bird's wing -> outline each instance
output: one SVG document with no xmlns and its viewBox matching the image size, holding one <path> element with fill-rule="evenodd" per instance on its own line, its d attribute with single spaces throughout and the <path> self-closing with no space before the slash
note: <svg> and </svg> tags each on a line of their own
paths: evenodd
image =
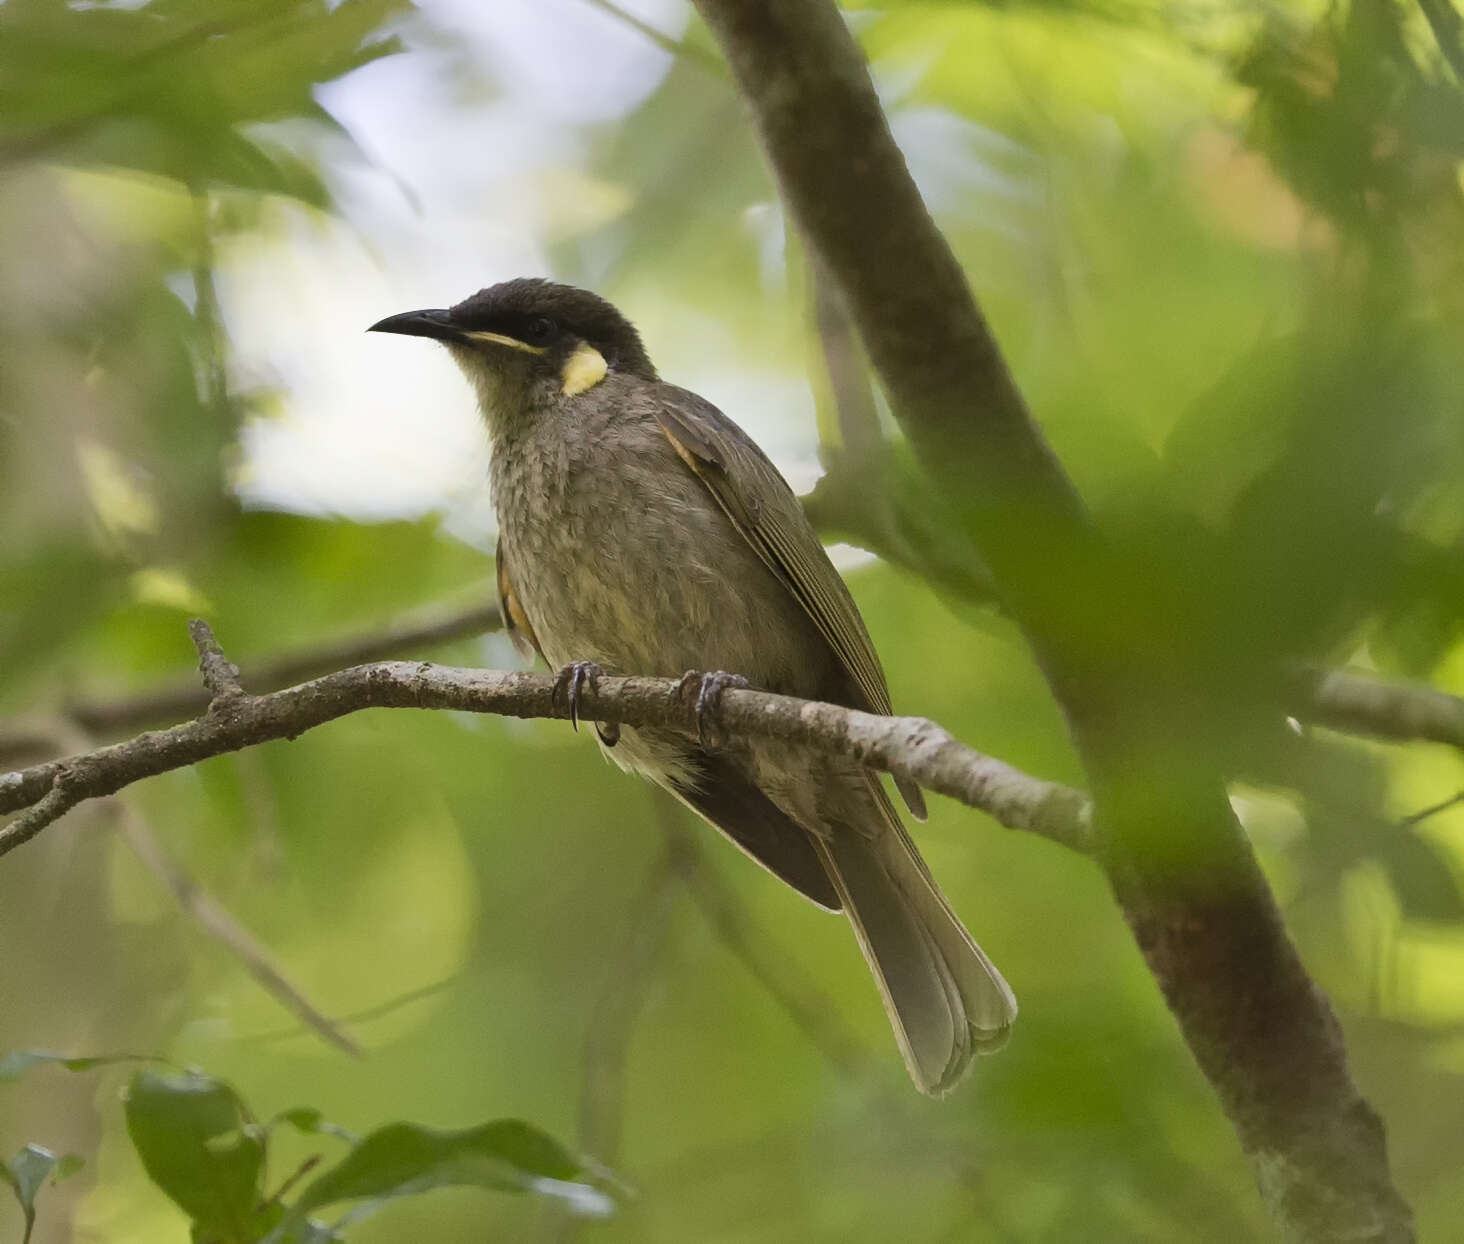
<svg viewBox="0 0 1464 1244">
<path fill-rule="evenodd" d="M 892 710 L 884 672 L 862 619 L 842 579 L 829 560 L 818 537 L 782 475 L 751 438 L 712 404 L 688 391 L 662 383 L 652 404 L 653 414 L 678 456 L 699 478 L 758 556 L 788 589 L 837 656 L 849 679 L 852 694 L 848 706 L 888 716 Z M 918 785 L 896 781 L 911 814 L 923 820 L 926 808 Z"/>
<path fill-rule="evenodd" d="M 526 658 L 531 658 L 536 651 L 542 659 L 543 653 L 532 626 L 513 589 L 508 562 L 500 534 L 495 549 L 496 581 L 499 604 L 505 630 L 517 650 Z"/>
<path fill-rule="evenodd" d="M 663 783 L 677 798 L 716 827 L 749 857 L 819 906 L 830 911 L 839 911 L 842 902 L 817 852 L 811 834 L 781 811 L 759 788 L 726 759 L 696 747 L 685 757 L 686 771 L 682 778 Z"/>
</svg>

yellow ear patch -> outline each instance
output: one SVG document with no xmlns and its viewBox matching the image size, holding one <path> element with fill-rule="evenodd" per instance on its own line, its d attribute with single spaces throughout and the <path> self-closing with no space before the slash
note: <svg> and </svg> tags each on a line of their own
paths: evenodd
<svg viewBox="0 0 1464 1244">
<path fill-rule="evenodd" d="M 604 358 L 593 346 L 581 341 L 565 363 L 562 372 L 562 393 L 566 396 L 575 396 L 592 388 L 603 380 L 609 369 Z"/>
</svg>

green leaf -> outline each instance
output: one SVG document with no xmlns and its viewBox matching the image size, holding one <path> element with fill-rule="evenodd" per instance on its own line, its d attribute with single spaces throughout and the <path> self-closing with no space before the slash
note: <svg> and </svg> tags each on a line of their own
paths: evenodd
<svg viewBox="0 0 1464 1244">
<path fill-rule="evenodd" d="M 27 1144 L 0 1169 L 0 1177 L 12 1190 L 24 1213 L 25 1223 L 23 1242 L 29 1242 L 35 1221 L 35 1198 L 48 1175 L 58 1168 L 58 1160 L 52 1152 L 39 1145 Z M 80 1163 L 75 1155 L 70 1155 L 60 1161 L 67 1164 Z M 75 1165 L 68 1165 L 67 1174 L 76 1169 Z M 58 1173 L 57 1178 L 65 1177 Z"/>
<path fill-rule="evenodd" d="M 266 1145 L 237 1093 L 224 1082 L 196 1073 L 166 1074 L 144 1071 L 132 1077 L 123 1105 L 129 1134 L 151 1180 L 192 1218 L 196 1234 L 234 1242 L 258 1239 Z"/>
<path fill-rule="evenodd" d="M 313 1107 L 296 1107 L 277 1113 L 266 1126 L 267 1131 L 282 1123 L 288 1123 L 301 1133 L 313 1135 L 331 1135 L 353 1144 L 357 1143 L 358 1137 L 346 1129 L 324 1118 L 321 1111 Z"/>
<path fill-rule="evenodd" d="M 609 1197 L 597 1189 L 575 1181 L 581 1165 L 557 1142 L 529 1124 L 516 1120 L 501 1120 L 463 1131 L 441 1131 L 406 1123 L 393 1123 L 367 1136 L 340 1163 L 314 1180 L 302 1193 L 291 1212 L 291 1221 L 302 1219 L 308 1212 L 342 1201 L 368 1199 L 380 1201 L 446 1186 L 471 1186 L 552 1196 L 564 1200 L 573 1211 L 595 1217 L 607 1216 L 614 1207 Z"/>
<path fill-rule="evenodd" d="M 86 1160 L 82 1155 L 73 1152 L 65 1154 L 57 1161 L 52 1176 L 53 1185 L 71 1177 L 84 1168 Z"/>
<path fill-rule="evenodd" d="M 117 1063 L 141 1061 L 158 1061 L 151 1056 L 126 1054 L 74 1057 L 39 1051 L 14 1051 L 0 1058 L 0 1083 L 6 1083 L 17 1079 L 33 1066 L 43 1064 L 58 1065 L 75 1073 Z"/>
<path fill-rule="evenodd" d="M 274 1122 L 287 1122 L 302 1132 L 313 1133 L 320 1131 L 323 1121 L 322 1112 L 313 1107 L 297 1107 L 280 1112 L 275 1118 Z"/>
<path fill-rule="evenodd" d="M 1413 832 L 1402 832 L 1383 840 L 1379 854 L 1405 919 L 1453 925 L 1464 923 L 1464 895 L 1454 866 L 1440 847 L 1428 838 Z"/>
</svg>

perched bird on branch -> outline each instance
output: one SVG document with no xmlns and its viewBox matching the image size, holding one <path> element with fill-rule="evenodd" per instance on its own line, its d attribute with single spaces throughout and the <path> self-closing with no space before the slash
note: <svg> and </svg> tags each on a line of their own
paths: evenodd
<svg viewBox="0 0 1464 1244">
<path fill-rule="evenodd" d="M 954 914 L 905 830 L 878 777 L 852 763 L 781 743 L 714 737 L 715 701 L 725 687 L 738 684 L 888 715 L 891 709 L 883 670 L 857 608 L 784 478 L 751 439 L 707 400 L 659 379 L 634 326 L 607 301 L 590 292 L 541 280 L 519 279 L 489 287 L 449 309 L 411 311 L 381 320 L 372 329 L 444 342 L 474 387 L 492 442 L 492 482 L 500 529 L 497 574 L 504 619 L 518 642 L 561 670 L 560 685 L 574 717 L 583 683 L 603 673 L 675 676 L 694 669 L 697 730 L 597 727 L 601 744 L 621 767 L 652 779 L 713 824 L 756 861 L 821 907 L 846 913 L 877 982 L 912 1079 L 927 1094 L 947 1092 L 976 1055 L 1000 1047 L 1017 1011 L 1012 991 Z M 919 788 L 899 786 L 912 815 L 925 818 Z"/>
</svg>

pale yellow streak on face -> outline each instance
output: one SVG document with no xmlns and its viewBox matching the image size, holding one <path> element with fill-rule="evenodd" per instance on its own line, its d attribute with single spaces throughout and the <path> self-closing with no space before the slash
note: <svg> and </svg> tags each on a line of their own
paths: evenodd
<svg viewBox="0 0 1464 1244">
<path fill-rule="evenodd" d="M 603 380 L 608 370 L 604 357 L 592 346 L 585 342 L 581 342 L 566 361 L 562 373 L 562 393 L 566 396 L 575 396 L 592 388 Z"/>
<path fill-rule="evenodd" d="M 474 342 L 480 343 L 501 345 L 524 352 L 537 355 L 541 355 L 546 352 L 544 347 L 537 347 L 509 336 L 488 331 L 474 331 L 463 334 L 467 339 Z"/>
</svg>

